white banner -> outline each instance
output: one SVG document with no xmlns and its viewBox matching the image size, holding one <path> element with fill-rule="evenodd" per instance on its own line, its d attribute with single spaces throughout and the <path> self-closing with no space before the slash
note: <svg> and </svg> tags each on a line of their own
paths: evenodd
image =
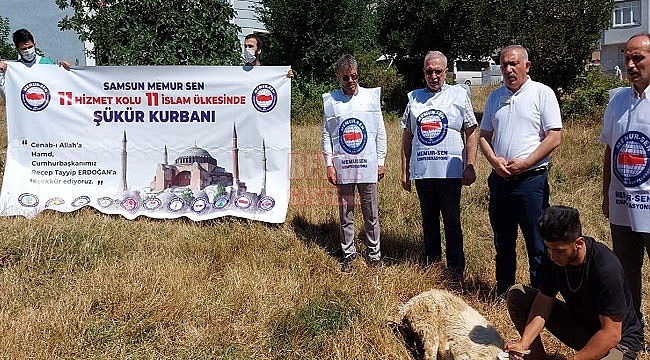
<svg viewBox="0 0 650 360">
<path fill-rule="evenodd" d="M 67 212 L 89 205 L 104 213 L 120 214 L 129 219 L 142 215 L 154 218 L 176 218 L 184 216 L 196 221 L 229 215 L 275 223 L 285 222 L 289 198 L 290 150 L 290 80 L 286 76 L 289 67 L 203 67 L 181 66 L 121 67 L 92 67 L 74 68 L 69 71 L 54 65 L 34 65 L 31 69 L 17 63 L 9 63 L 5 85 L 7 113 L 8 149 L 0 201 L 0 214 L 31 217 L 46 209 Z"/>
</svg>

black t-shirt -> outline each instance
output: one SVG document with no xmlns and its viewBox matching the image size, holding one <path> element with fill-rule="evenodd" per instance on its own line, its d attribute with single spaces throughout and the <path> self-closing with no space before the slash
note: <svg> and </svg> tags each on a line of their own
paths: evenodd
<svg viewBox="0 0 650 360">
<path fill-rule="evenodd" d="M 587 250 L 585 260 L 582 265 L 577 267 L 569 265 L 562 267 L 552 262 L 548 256 L 544 256 L 543 260 L 542 269 L 545 275 L 540 291 L 546 296 L 555 297 L 557 293 L 561 293 L 575 321 L 583 325 L 593 336 L 601 327 L 599 315 L 607 316 L 622 315 L 622 337 L 620 343 L 635 351 L 641 350 L 643 341 L 643 328 L 635 312 L 630 291 L 625 279 L 622 266 L 614 253 L 606 246 L 586 236 L 585 241 Z"/>
</svg>

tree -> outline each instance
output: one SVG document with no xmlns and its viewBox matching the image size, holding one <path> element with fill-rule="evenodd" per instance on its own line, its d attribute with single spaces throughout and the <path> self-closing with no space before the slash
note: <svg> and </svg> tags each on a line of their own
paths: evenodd
<svg viewBox="0 0 650 360">
<path fill-rule="evenodd" d="M 406 0 L 384 0 L 379 3 L 378 10 L 380 43 L 388 54 L 396 54 L 398 68 L 405 77 L 409 88 L 419 87 L 423 85 L 422 67 L 424 57 L 427 51 L 434 50 L 442 51 L 448 58 L 450 62 L 457 57 L 467 57 L 477 59 L 491 54 L 499 42 L 494 37 L 493 23 L 495 14 L 486 14 L 482 16 L 486 6 L 484 1 L 478 0 L 425 0 L 417 2 Z"/>
<path fill-rule="evenodd" d="M 0 17 L 0 59 L 15 58 L 17 56 L 15 48 L 13 44 L 9 38 L 10 30 L 9 19 L 7 18 Z"/>
<path fill-rule="evenodd" d="M 234 16 L 234 10 L 227 1 L 216 0 L 55 0 L 60 9 L 73 8 L 75 14 L 63 18 L 59 23 L 60 30 L 76 30 L 81 41 L 91 41 L 94 45 L 94 55 L 99 65 L 228 65 L 241 63 L 241 50 L 237 34 L 240 28 L 231 22 Z"/>
<path fill-rule="evenodd" d="M 319 80 L 329 80 L 333 79 L 334 65 L 339 56 L 345 53 L 365 52 L 377 48 L 376 35 L 376 19 L 374 15 L 373 0 L 340 0 L 324 1 L 302 0 L 260 0 L 261 5 L 258 9 L 259 18 L 264 24 L 270 35 L 265 39 L 265 63 L 289 63 L 299 76 Z"/>
<path fill-rule="evenodd" d="M 398 66 L 412 86 L 422 79 L 421 67 L 424 54 L 429 50 L 439 50 L 446 54 L 450 60 L 460 57 L 479 58 L 489 56 L 506 45 L 517 43 L 527 47 L 532 64 L 531 77 L 550 86 L 556 91 L 560 88 L 570 88 L 583 67 L 584 61 L 596 44 L 603 30 L 608 28 L 611 18 L 612 0 L 569 0 L 565 1 L 545 0 L 512 1 L 498 0 L 425 0 L 416 3 L 408 0 L 384 0 L 379 3 L 378 13 L 380 18 L 380 40 L 387 52 L 396 53 L 400 59 Z"/>
<path fill-rule="evenodd" d="M 543 0 L 536 0 L 524 2 L 515 2 L 516 5 L 508 7 L 509 12 L 504 15 L 508 22 L 502 20 L 500 28 L 504 29 L 505 39 L 512 43 L 519 43 L 529 50 L 529 58 L 532 64 L 530 72 L 531 78 L 545 83 L 557 92 L 570 89 L 574 86 L 578 75 L 584 71 L 585 60 L 588 59 L 603 31 L 610 26 L 613 2 L 609 0 L 577 0 L 565 1 Z"/>
</svg>

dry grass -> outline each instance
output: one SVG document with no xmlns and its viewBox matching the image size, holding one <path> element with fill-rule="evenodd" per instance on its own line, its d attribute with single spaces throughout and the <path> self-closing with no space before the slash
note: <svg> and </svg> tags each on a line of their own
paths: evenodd
<svg viewBox="0 0 650 360">
<path fill-rule="evenodd" d="M 272 225 L 231 218 L 196 223 L 184 220 L 157 220 L 142 218 L 131 221 L 85 209 L 67 215 L 48 211 L 30 220 L 12 217 L 0 217 L 0 359 L 111 359 L 122 358 L 145 359 L 407 359 L 412 358 L 401 339 L 391 328 L 391 322 L 398 320 L 398 306 L 413 296 L 432 287 L 448 288 L 444 272 L 436 266 L 425 270 L 416 264 L 422 250 L 420 214 L 416 194 L 403 192 L 399 185 L 399 120 L 388 117 L 389 151 L 387 176 L 379 185 L 382 249 L 392 264 L 384 269 L 369 268 L 362 259 L 356 261 L 353 275 L 340 274 L 336 200 L 333 188 L 326 183 L 319 153 L 320 126 L 293 126 L 292 202 L 286 224 Z M 567 125 L 561 148 L 555 152 L 551 180 L 552 202 L 579 207 L 583 215 L 585 232 L 609 244 L 608 222 L 600 215 L 600 166 L 602 147 L 598 143 L 599 124 Z M 467 261 L 466 285 L 462 296 L 495 324 L 506 339 L 516 337 L 504 306 L 488 300 L 494 281 L 492 232 L 487 217 L 488 192 L 486 182 L 489 169 L 485 160 L 479 155 L 477 183 L 463 191 L 462 205 Z M 548 336 L 544 338 L 552 358 L 561 359 L 572 352 Z M 525 282 L 528 276 L 523 244 L 519 251 L 518 281 Z M 4 104 L 0 104 L 0 119 L 3 148 L 6 143 Z M 644 276 L 644 294 L 647 299 L 649 278 Z M 650 313 L 650 308 L 645 300 L 644 313 Z"/>
</svg>

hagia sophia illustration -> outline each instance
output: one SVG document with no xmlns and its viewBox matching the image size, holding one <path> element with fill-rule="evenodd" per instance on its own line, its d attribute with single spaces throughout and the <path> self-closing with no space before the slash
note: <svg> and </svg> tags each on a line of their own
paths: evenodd
<svg viewBox="0 0 650 360">
<path fill-rule="evenodd" d="M 144 202 L 155 197 L 161 205 L 165 205 L 173 195 L 173 190 L 180 189 L 190 189 L 195 200 L 200 198 L 214 205 L 215 209 L 234 208 L 241 211 L 256 212 L 264 200 L 270 199 L 272 208 L 274 203 L 272 199 L 266 196 L 266 180 L 267 164 L 265 142 L 262 140 L 262 160 L 260 165 L 263 169 L 260 194 L 249 192 L 245 183 L 240 179 L 239 156 L 236 127 L 233 125 L 232 152 L 233 173 L 228 172 L 225 168 L 218 165 L 218 161 L 206 150 L 195 145 L 186 149 L 175 159 L 173 164 L 169 164 L 167 146 L 165 145 L 162 156 L 162 162 L 156 165 L 155 174 L 146 191 Z M 120 182 L 118 186 L 118 195 L 121 202 L 128 198 L 142 204 L 142 195 L 137 192 L 129 189 L 127 183 L 127 140 L 126 131 L 124 131 L 122 142 Z M 220 189 L 221 193 L 210 196 L 206 193 L 207 188 Z M 271 210 L 267 205 L 263 210 Z"/>
</svg>

